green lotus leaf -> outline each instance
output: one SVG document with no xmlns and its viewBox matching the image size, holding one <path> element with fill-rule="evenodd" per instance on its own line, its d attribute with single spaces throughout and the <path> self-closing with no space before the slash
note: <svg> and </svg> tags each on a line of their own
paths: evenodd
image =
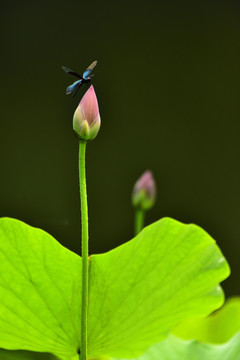
<svg viewBox="0 0 240 360">
<path fill-rule="evenodd" d="M 223 304 L 224 296 L 221 288 L 217 284 L 229 275 L 229 269 L 228 265 L 214 241 L 206 232 L 196 225 L 186 225 L 169 218 L 164 218 L 146 228 L 133 240 L 105 254 L 91 256 L 90 265 L 90 280 L 88 333 L 88 348 L 89 356 L 105 355 L 119 357 L 131 357 L 140 355 L 152 345 L 167 336 L 173 326 L 183 319 L 196 315 L 205 316 Z"/>
<path fill-rule="evenodd" d="M 225 297 L 218 283 L 228 276 L 229 268 L 215 242 L 205 231 L 194 225 L 185 225 L 171 219 L 163 219 L 146 228 L 133 240 L 105 254 L 91 256 L 89 264 L 89 313 L 88 352 L 90 357 L 105 356 L 131 357 L 144 352 L 147 348 L 166 336 L 174 325 L 184 319 L 198 315 L 202 316 L 221 306 Z M 31 227 L 17 220 L 4 218 L 0 220 L 0 348 L 12 350 L 27 350 L 52 353 L 62 360 L 77 360 L 80 346 L 81 258 L 65 248 L 44 231 Z"/>
<path fill-rule="evenodd" d="M 78 350 L 80 335 L 80 320 L 79 305 L 81 301 L 81 258 L 59 244 L 55 239 L 45 232 L 39 229 L 33 228 L 20 221 L 3 217 L 0 221 L 0 347 L 5 349 L 14 350 L 18 349 L 52 353 L 61 356 L 75 357 Z"/>
</svg>

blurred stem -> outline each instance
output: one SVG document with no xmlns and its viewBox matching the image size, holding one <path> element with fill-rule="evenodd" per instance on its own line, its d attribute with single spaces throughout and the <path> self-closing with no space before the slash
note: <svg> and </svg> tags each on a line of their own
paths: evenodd
<svg viewBox="0 0 240 360">
<path fill-rule="evenodd" d="M 88 210 L 87 199 L 86 176 L 85 161 L 86 145 L 86 141 L 79 141 L 79 175 L 80 191 L 81 213 L 82 235 L 82 292 L 81 315 L 81 360 L 87 360 L 87 321 L 88 299 Z"/>
<path fill-rule="evenodd" d="M 141 209 L 136 209 L 135 218 L 135 235 L 136 235 L 143 229 L 144 225 L 144 223 L 145 211 Z"/>
</svg>

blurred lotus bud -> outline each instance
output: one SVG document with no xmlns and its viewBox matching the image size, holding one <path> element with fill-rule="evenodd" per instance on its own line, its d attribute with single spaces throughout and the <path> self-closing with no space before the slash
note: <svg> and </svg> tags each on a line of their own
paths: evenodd
<svg viewBox="0 0 240 360">
<path fill-rule="evenodd" d="M 73 119 L 73 129 L 78 137 L 79 139 L 88 141 L 94 139 L 99 131 L 101 122 L 100 117 L 97 98 L 93 86 L 91 86 L 87 91 L 81 100 L 74 114 Z"/>
<path fill-rule="evenodd" d="M 142 210 L 146 210 L 150 209 L 153 205 L 155 201 L 156 197 L 156 185 L 151 171 L 145 171 L 135 184 L 133 190 L 132 198 L 132 202 L 133 206 Z"/>
</svg>

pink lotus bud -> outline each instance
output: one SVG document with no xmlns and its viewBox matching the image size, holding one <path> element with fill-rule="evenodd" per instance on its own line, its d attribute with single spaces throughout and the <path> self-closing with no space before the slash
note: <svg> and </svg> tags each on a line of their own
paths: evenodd
<svg viewBox="0 0 240 360">
<path fill-rule="evenodd" d="M 99 131 L 101 122 L 100 117 L 97 98 L 93 86 L 91 86 L 87 91 L 81 100 L 74 114 L 73 119 L 73 129 L 78 137 L 79 139 L 88 141 L 94 139 Z"/>
<path fill-rule="evenodd" d="M 133 189 L 132 200 L 133 206 L 138 208 L 142 210 L 146 210 L 150 209 L 153 205 L 156 199 L 156 185 L 151 171 L 145 171 L 135 184 Z"/>
</svg>

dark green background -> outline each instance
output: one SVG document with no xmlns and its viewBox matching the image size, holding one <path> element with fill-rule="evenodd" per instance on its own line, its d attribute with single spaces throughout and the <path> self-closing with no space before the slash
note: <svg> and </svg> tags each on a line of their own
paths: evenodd
<svg viewBox="0 0 240 360">
<path fill-rule="evenodd" d="M 3 4 L 0 15 L 1 56 L 0 159 L 0 215 L 15 217 L 49 232 L 68 248 L 80 253 L 80 219 L 77 163 L 78 143 L 72 131 L 72 115 L 83 93 L 83 88 L 74 99 L 65 95 L 65 88 L 73 79 L 61 70 L 61 65 L 67 65 L 80 72 L 97 58 L 98 64 L 95 70 L 94 85 L 99 102 L 102 124 L 98 137 L 87 147 L 87 168 L 90 226 L 90 253 L 104 252 L 130 239 L 133 233 L 133 212 L 130 201 L 133 184 L 145 169 L 151 169 L 155 176 L 158 188 L 158 198 L 154 209 L 147 214 L 147 224 L 164 216 L 170 216 L 187 223 L 192 222 L 198 224 L 208 231 L 217 241 L 231 265 L 232 275 L 223 285 L 227 295 L 239 294 L 240 206 L 240 105 L 240 4 L 236 1 L 111 1 L 38 1 L 24 2 L 14 0 Z"/>
</svg>

